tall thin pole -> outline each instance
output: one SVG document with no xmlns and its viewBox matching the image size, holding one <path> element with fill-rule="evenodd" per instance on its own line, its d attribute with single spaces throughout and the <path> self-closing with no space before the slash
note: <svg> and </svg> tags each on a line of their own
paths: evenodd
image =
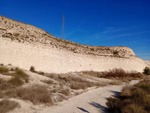
<svg viewBox="0 0 150 113">
<path fill-rule="evenodd" d="M 64 23 L 65 19 L 63 14 L 62 23 L 62 39 L 64 39 Z"/>
</svg>

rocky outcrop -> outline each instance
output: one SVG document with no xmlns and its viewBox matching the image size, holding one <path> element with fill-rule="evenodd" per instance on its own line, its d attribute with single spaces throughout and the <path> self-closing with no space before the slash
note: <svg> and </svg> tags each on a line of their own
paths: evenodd
<svg viewBox="0 0 150 113">
<path fill-rule="evenodd" d="M 34 66 L 39 70 L 48 72 L 63 73 L 72 71 L 93 70 L 98 71 L 102 71 L 114 68 L 122 68 L 129 71 L 131 70 L 142 71 L 145 66 L 146 66 L 145 62 L 141 59 L 135 56 L 135 53 L 130 48 L 117 46 L 117 47 L 92 46 L 84 45 L 69 41 L 57 38 L 43 30 L 34 26 L 19 22 L 2 16 L 0 16 L 0 62 L 3 63 L 8 64 L 12 64 L 29 70 L 30 66 Z"/>
</svg>

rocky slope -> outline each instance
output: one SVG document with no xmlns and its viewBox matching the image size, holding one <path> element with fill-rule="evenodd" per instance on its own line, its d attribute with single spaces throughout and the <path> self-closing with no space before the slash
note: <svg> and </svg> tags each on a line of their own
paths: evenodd
<svg viewBox="0 0 150 113">
<path fill-rule="evenodd" d="M 102 71 L 114 68 L 122 68 L 129 71 L 134 70 L 139 71 L 141 72 L 146 65 L 144 61 L 141 59 L 135 56 L 135 53 L 130 48 L 126 47 L 114 47 L 94 46 L 82 45 L 77 43 L 57 38 L 43 30 L 34 26 L 23 23 L 7 18 L 3 16 L 0 16 L 0 62 L 5 64 L 9 64 L 10 63 L 17 66 L 21 67 L 25 69 L 29 69 L 31 67 L 29 66 L 34 66 L 39 70 L 40 70 L 48 72 L 63 73 L 72 71 L 93 70 L 98 71 Z"/>
</svg>

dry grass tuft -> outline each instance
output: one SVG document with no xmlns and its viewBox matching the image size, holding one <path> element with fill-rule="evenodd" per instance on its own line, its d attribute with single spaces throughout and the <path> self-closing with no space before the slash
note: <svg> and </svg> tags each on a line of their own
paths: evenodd
<svg viewBox="0 0 150 113">
<path fill-rule="evenodd" d="M 9 69 L 5 66 L 0 66 L 0 72 L 1 74 L 8 73 Z"/>
<path fill-rule="evenodd" d="M 69 89 L 65 88 L 67 89 L 62 89 L 64 88 L 60 89 L 59 93 L 63 94 L 67 96 L 69 96 L 71 94 Z"/>
<path fill-rule="evenodd" d="M 70 84 L 70 88 L 78 90 L 79 89 L 83 89 L 83 90 L 87 88 L 89 86 L 87 84 L 83 82 L 79 82 L 71 81 Z"/>
<path fill-rule="evenodd" d="M 29 75 L 28 75 L 22 70 L 18 68 L 16 68 L 15 73 L 10 74 L 12 75 L 11 81 L 10 79 L 10 83 L 12 80 L 12 83 L 16 83 L 15 86 L 16 85 L 19 84 L 17 85 L 22 85 L 21 81 L 22 82 L 28 83 L 29 81 Z M 17 83 L 15 82 L 19 82 Z"/>
<path fill-rule="evenodd" d="M 16 86 L 14 86 L 7 81 L 6 81 L 2 79 L 0 79 L 0 91 L 9 90 L 7 89 L 12 89 Z"/>
<path fill-rule="evenodd" d="M 80 77 L 69 76 L 65 75 L 67 76 L 59 74 L 58 74 L 50 74 L 46 75 L 46 76 L 59 82 L 59 83 L 70 87 L 70 88 L 78 90 L 79 89 L 85 89 L 89 87 L 96 86 L 96 84 L 94 84 Z M 49 82 L 51 83 L 51 81 L 46 81 Z"/>
<path fill-rule="evenodd" d="M 128 105 L 125 107 L 124 108 L 122 111 L 122 113 L 147 113 L 143 108 L 142 106 L 138 106 L 137 104 L 131 104 L 129 105 Z"/>
<path fill-rule="evenodd" d="M 20 79 L 17 77 L 12 77 L 8 82 L 13 85 L 16 86 L 20 86 L 24 84 L 24 82 Z"/>
<path fill-rule="evenodd" d="M 42 82 L 46 83 L 47 84 L 51 84 L 55 83 L 51 80 L 43 80 Z"/>
<path fill-rule="evenodd" d="M 14 75 L 15 76 L 19 77 L 20 78 L 27 78 L 28 76 L 24 71 L 20 69 L 16 69 Z"/>
<path fill-rule="evenodd" d="M 12 90 L 6 93 L 10 96 L 19 97 L 22 99 L 27 100 L 28 100 L 35 104 L 42 103 L 51 103 L 51 104 L 53 103 L 51 98 L 51 94 L 49 92 L 46 87 L 38 85 L 34 85 L 34 86 L 27 87 L 25 88 L 21 88 L 21 87 L 17 89 L 13 90 Z M 10 93 L 14 93 L 12 94 L 10 95 Z"/>
<path fill-rule="evenodd" d="M 122 98 L 125 97 L 130 97 L 131 95 L 131 91 L 133 88 L 133 86 L 125 86 L 120 94 L 120 95 Z"/>
<path fill-rule="evenodd" d="M 5 100 L 0 101 L 0 113 L 6 113 L 13 110 L 14 109 L 20 106 L 19 105 L 17 102 L 8 100 L 5 99 Z"/>
</svg>

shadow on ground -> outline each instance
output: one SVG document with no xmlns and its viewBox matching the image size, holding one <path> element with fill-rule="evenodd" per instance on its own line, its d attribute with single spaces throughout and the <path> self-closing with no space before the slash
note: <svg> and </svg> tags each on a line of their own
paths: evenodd
<svg viewBox="0 0 150 113">
<path fill-rule="evenodd" d="M 86 113 L 91 113 L 83 108 L 79 107 L 78 107 L 77 108 Z"/>
<path fill-rule="evenodd" d="M 109 91 L 113 93 L 112 97 L 113 96 L 114 97 L 118 97 L 120 93 L 121 92 L 111 90 Z"/>
<path fill-rule="evenodd" d="M 94 102 L 90 102 L 89 104 L 94 107 L 99 109 L 99 111 L 102 111 L 104 113 L 108 112 L 107 111 L 106 107 L 105 107 L 98 103 Z"/>
<path fill-rule="evenodd" d="M 104 106 L 96 102 L 90 102 L 89 104 L 94 107 L 98 109 L 100 113 L 102 112 L 103 113 L 111 113 L 107 111 L 107 107 Z M 111 90 L 109 91 L 113 93 L 112 97 L 113 96 L 114 97 L 118 97 L 120 93 L 121 92 Z M 107 97 L 106 99 L 108 99 Z"/>
</svg>

